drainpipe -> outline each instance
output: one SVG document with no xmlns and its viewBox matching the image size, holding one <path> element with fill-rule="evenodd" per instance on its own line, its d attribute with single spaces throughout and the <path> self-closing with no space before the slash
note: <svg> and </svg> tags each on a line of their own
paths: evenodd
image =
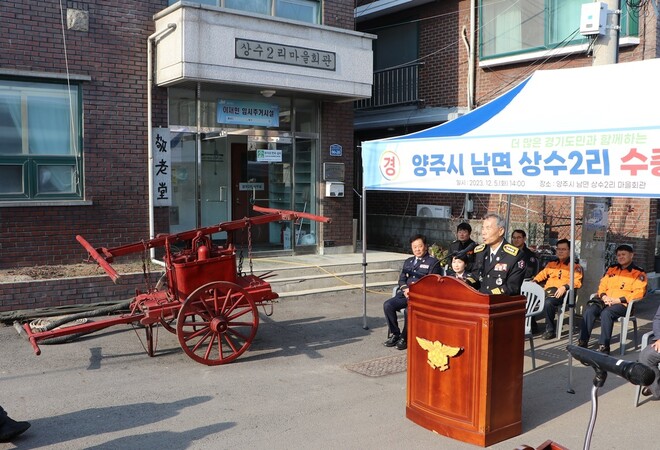
<svg viewBox="0 0 660 450">
<path fill-rule="evenodd" d="M 176 29 L 176 23 L 168 23 L 167 28 L 154 33 L 148 37 L 147 44 L 147 99 L 148 155 L 148 193 L 149 237 L 155 239 L 154 204 L 153 179 L 154 179 L 153 166 L 154 158 L 153 154 L 152 121 L 152 87 L 153 83 L 152 52 L 152 43 L 158 38 Z M 150 248 L 150 256 L 153 263 L 163 264 L 155 259 L 155 248 Z"/>
</svg>

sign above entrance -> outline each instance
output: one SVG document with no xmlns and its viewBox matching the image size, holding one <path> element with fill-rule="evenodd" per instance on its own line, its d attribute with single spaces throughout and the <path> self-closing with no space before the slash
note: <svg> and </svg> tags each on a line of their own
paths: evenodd
<svg viewBox="0 0 660 450">
<path fill-rule="evenodd" d="M 235 39 L 235 57 L 239 59 L 245 59 L 299 66 L 334 71 L 336 70 L 336 53 L 307 48 L 243 39 Z"/>
<path fill-rule="evenodd" d="M 248 101 L 219 99 L 217 109 L 217 122 L 221 124 L 230 124 L 273 127 L 279 127 L 279 105 L 275 104 Z"/>
<path fill-rule="evenodd" d="M 282 150 L 272 149 L 256 149 L 257 155 L 257 162 L 282 162 Z"/>
</svg>

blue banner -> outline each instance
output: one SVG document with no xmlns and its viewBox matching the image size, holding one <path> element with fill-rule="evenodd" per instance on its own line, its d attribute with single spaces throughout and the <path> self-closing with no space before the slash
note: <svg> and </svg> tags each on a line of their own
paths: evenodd
<svg viewBox="0 0 660 450">
<path fill-rule="evenodd" d="M 225 100 L 219 99 L 217 109 L 217 122 L 220 124 L 231 124 L 256 126 L 275 127 L 279 127 L 279 105 L 275 104 L 236 100 Z"/>
</svg>

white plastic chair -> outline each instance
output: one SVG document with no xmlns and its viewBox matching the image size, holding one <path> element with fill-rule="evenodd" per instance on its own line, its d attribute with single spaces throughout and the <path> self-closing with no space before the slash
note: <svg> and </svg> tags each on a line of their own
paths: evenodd
<svg viewBox="0 0 660 450">
<path fill-rule="evenodd" d="M 617 321 L 621 326 L 619 343 L 620 341 L 620 354 L 621 356 L 625 355 L 627 340 L 627 335 L 630 322 L 633 324 L 633 337 L 634 349 L 638 349 L 638 336 L 637 319 L 632 313 L 635 302 L 640 300 L 628 302 L 625 316 L 619 317 Z M 595 298 L 597 294 L 592 294 L 591 299 Z M 600 321 L 600 317 L 596 320 Z"/>
<path fill-rule="evenodd" d="M 532 317 L 536 317 L 542 314 L 544 305 L 545 295 L 544 289 L 538 284 L 528 281 L 524 281 L 521 287 L 521 295 L 525 296 L 527 300 L 526 306 L 525 325 L 525 339 L 529 338 L 533 370 L 536 370 L 535 351 L 531 327 Z"/>
<path fill-rule="evenodd" d="M 563 298 L 563 302 L 559 310 L 558 314 L 556 330 L 556 338 L 557 340 L 561 339 L 561 336 L 563 328 L 564 321 L 567 317 L 566 314 L 569 297 L 570 291 L 569 289 L 565 294 Z M 576 304 L 577 302 L 577 294 L 576 296 Z"/>
<path fill-rule="evenodd" d="M 647 346 L 650 339 L 653 334 L 653 331 L 649 331 L 642 336 L 642 340 L 640 350 L 642 350 Z M 639 385 L 637 386 L 636 387 L 636 392 L 634 401 L 634 405 L 636 408 L 639 404 L 639 401 L 641 393 L 643 387 Z"/>
</svg>

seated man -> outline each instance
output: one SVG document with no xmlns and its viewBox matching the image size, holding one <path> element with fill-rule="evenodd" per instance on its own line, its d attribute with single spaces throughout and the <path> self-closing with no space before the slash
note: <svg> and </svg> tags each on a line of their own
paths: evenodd
<svg viewBox="0 0 660 450">
<path fill-rule="evenodd" d="M 626 244 L 617 246 L 616 252 L 617 264 L 610 266 L 601 280 L 596 297 L 588 302 L 583 312 L 583 317 L 578 346 L 586 348 L 596 320 L 599 316 L 601 321 L 601 330 L 598 351 L 610 355 L 610 343 L 614 322 L 625 315 L 629 303 L 642 299 L 646 293 L 647 279 L 645 271 L 633 263 L 634 252 L 631 246 Z"/>
<path fill-rule="evenodd" d="M 472 230 L 470 223 L 462 222 L 457 227 L 456 235 L 457 239 L 450 244 L 448 250 L 448 258 L 446 258 L 446 265 L 445 269 L 447 274 L 451 276 L 451 265 L 453 256 L 467 256 L 467 273 L 471 272 L 474 261 L 474 249 L 477 244 L 470 238 Z"/>
<path fill-rule="evenodd" d="M 539 272 L 539 262 L 538 257 L 526 244 L 526 232 L 521 229 L 515 229 L 511 235 L 511 243 L 523 253 L 523 258 L 525 262 L 525 272 L 524 279 L 531 279 Z"/>
<path fill-rule="evenodd" d="M 556 251 L 558 256 L 558 260 L 549 262 L 544 269 L 533 278 L 533 281 L 540 284 L 544 282 L 545 295 L 546 295 L 544 308 L 545 318 L 545 331 L 542 338 L 546 340 L 552 339 L 556 335 L 555 319 L 558 307 L 562 304 L 565 293 L 570 289 L 570 252 L 571 244 L 569 240 L 565 239 L 560 239 L 556 245 Z M 579 289 L 582 284 L 583 272 L 581 267 L 577 262 L 574 266 L 574 288 Z"/>
<path fill-rule="evenodd" d="M 430 274 L 441 274 L 441 267 L 439 261 L 435 258 L 429 255 L 425 236 L 418 234 L 410 239 L 411 248 L 414 255 L 404 261 L 403 266 L 398 283 L 399 287 L 395 296 L 384 302 L 383 308 L 388 325 L 389 339 L 383 343 L 387 347 L 395 347 L 400 350 L 407 349 L 407 316 L 404 311 L 404 324 L 402 332 L 398 327 L 397 312 L 407 307 L 409 292 L 409 286 L 420 279 L 424 276 Z"/>
<path fill-rule="evenodd" d="M 660 400 L 660 370 L 659 366 L 660 362 L 660 308 L 658 308 L 652 323 L 653 329 L 652 342 L 641 351 L 639 356 L 638 361 L 650 367 L 655 374 L 655 379 L 652 384 L 642 389 L 642 394 L 645 396 L 652 396 L 652 400 Z"/>
</svg>

